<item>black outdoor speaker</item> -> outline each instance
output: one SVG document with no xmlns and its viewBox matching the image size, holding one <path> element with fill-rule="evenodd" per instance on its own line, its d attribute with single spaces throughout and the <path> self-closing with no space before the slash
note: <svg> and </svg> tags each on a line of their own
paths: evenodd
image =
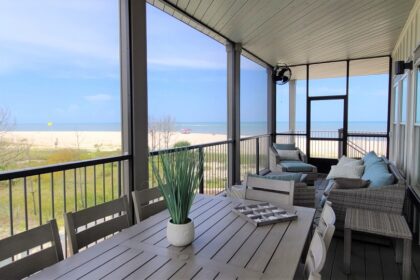
<svg viewBox="0 0 420 280">
<path fill-rule="evenodd" d="M 413 66 L 413 62 L 412 61 L 405 63 L 407 62 L 401 61 L 396 61 L 394 71 L 395 75 L 399 75 L 404 74 L 405 70 L 408 69 L 412 70 Z"/>
</svg>

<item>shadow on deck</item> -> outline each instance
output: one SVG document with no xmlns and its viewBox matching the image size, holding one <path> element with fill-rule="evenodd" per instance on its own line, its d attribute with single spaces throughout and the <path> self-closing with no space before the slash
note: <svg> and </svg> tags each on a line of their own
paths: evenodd
<svg viewBox="0 0 420 280">
<path fill-rule="evenodd" d="M 351 274 L 347 275 L 344 273 L 343 258 L 343 239 L 338 237 L 334 237 L 330 246 L 324 268 L 322 272 L 322 279 L 340 280 L 341 279 L 373 279 L 396 280 L 401 279 L 402 272 L 401 264 L 397 264 L 395 261 L 394 248 L 390 246 L 385 246 L 353 240 L 352 245 L 351 268 Z M 412 268 L 411 279 L 420 280 L 420 247 L 416 244 L 414 244 L 412 254 Z"/>
</svg>

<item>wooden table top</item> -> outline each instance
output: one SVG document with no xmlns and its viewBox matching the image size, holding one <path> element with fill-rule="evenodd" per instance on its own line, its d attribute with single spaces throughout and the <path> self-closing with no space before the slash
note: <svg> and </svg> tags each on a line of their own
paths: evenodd
<svg viewBox="0 0 420 280">
<path fill-rule="evenodd" d="M 351 208 L 347 208 L 346 213 L 345 224 L 345 228 L 348 228 L 352 230 L 374 234 L 395 238 L 408 239 L 412 239 L 412 235 L 407 223 L 402 215 L 367 210 L 363 209 Z"/>
<path fill-rule="evenodd" d="M 313 221 L 315 209 L 300 207 L 294 207 L 298 215 L 298 220 L 259 227 L 255 227 L 231 211 L 232 207 L 251 201 L 238 200 L 222 197 L 214 197 L 199 195 L 195 200 L 190 213 L 195 225 L 195 241 L 188 247 L 173 247 L 166 241 L 166 226 L 169 216 L 167 209 L 125 230 L 120 233 L 34 275 L 30 278 L 37 279 L 170 279 L 248 279 L 293 279 Z"/>
</svg>

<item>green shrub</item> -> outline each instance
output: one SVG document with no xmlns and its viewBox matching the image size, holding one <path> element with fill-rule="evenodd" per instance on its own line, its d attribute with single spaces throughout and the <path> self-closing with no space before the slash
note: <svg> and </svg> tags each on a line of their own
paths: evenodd
<svg viewBox="0 0 420 280">
<path fill-rule="evenodd" d="M 183 140 L 176 142 L 173 146 L 174 148 L 178 148 L 183 147 L 191 146 L 191 143 L 187 141 Z"/>
</svg>

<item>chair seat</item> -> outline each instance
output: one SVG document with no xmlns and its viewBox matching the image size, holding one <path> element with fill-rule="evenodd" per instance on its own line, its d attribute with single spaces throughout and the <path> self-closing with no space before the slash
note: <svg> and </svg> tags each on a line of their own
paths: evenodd
<svg viewBox="0 0 420 280">
<path fill-rule="evenodd" d="M 298 161 L 281 161 L 279 165 L 288 172 L 313 172 L 313 171 L 315 168 L 316 167 L 312 165 L 304 162 Z"/>
<path fill-rule="evenodd" d="M 279 173 L 280 172 L 271 172 L 263 176 L 269 179 L 274 179 L 286 181 L 293 181 L 296 183 L 302 182 L 301 181 L 302 177 L 302 173 L 283 172 Z"/>
</svg>

